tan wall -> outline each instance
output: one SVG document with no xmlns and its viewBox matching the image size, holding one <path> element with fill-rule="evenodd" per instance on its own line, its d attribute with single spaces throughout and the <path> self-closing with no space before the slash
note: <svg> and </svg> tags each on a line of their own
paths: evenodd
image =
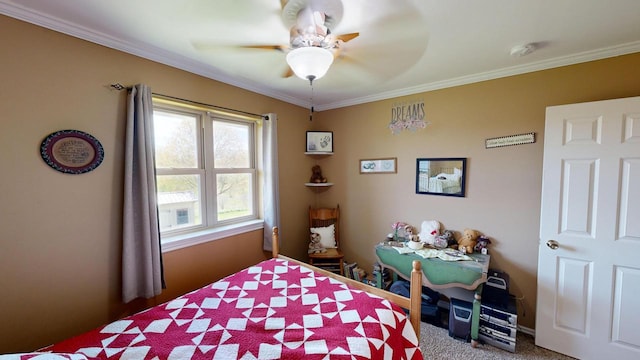
<svg viewBox="0 0 640 360">
<path fill-rule="evenodd" d="M 348 261 L 356 261 L 370 271 L 374 259 L 373 248 L 390 231 L 393 221 L 405 221 L 419 228 L 422 220 L 439 220 L 445 228 L 460 232 L 465 228 L 477 229 L 494 240 L 490 246 L 491 266 L 505 271 L 511 276 L 511 293 L 524 299 L 519 303 L 519 324 L 531 328 L 535 328 L 536 282 L 545 108 L 551 105 L 599 100 L 640 95 L 640 54 L 625 56 L 409 96 L 402 98 L 322 112 L 317 116 L 320 126 L 334 131 L 335 155 L 322 161 L 323 172 L 335 185 L 315 200 L 328 206 L 339 201 L 341 208 L 341 237 Z M 463 198 L 415 194 L 416 159 L 424 157 L 467 157 L 467 196 Z M 424 100 L 427 120 L 432 123 L 423 130 L 392 135 L 388 128 L 393 102 Z M 398 174 L 359 174 L 359 159 L 398 157 Z M 485 150 L 485 139 L 529 132 L 536 132 L 536 143 Z"/>
<path fill-rule="evenodd" d="M 0 292 L 0 353 L 34 349 L 90 329 L 119 317 L 194 289 L 263 259 L 261 231 L 168 253 L 164 257 L 168 289 L 157 300 L 132 302 L 128 307 L 120 303 L 120 251 L 124 131 L 126 115 L 126 91 L 110 91 L 108 85 L 117 82 L 127 85 L 145 83 L 158 93 L 256 113 L 274 112 L 279 115 L 280 135 L 283 140 L 281 168 L 289 174 L 297 174 L 296 165 L 309 160 L 302 154 L 305 132 L 308 126 L 307 110 L 266 97 L 12 19 L 0 15 L 0 43 L 4 49 L 0 56 L 0 109 L 2 116 L 0 123 Z M 90 133 L 102 143 L 105 151 L 104 162 L 92 172 L 76 176 L 60 173 L 45 165 L 39 154 L 40 143 L 48 134 L 61 129 L 76 129 Z M 313 196 L 302 184 L 308 176 L 306 171 L 283 179 L 286 197 L 282 199 L 283 216 L 295 219 L 292 226 L 283 225 L 282 234 L 304 230 L 305 208 Z M 285 241 L 283 252 L 296 245 Z M 297 187 L 287 187 L 286 182 L 292 179 Z M 301 149 L 296 152 L 286 151 L 290 148 Z"/>
<path fill-rule="evenodd" d="M 392 136 L 387 129 L 392 104 L 397 99 L 316 113 L 313 123 L 308 121 L 308 110 L 15 20 L 0 16 L 0 43 L 5 49 L 0 56 L 0 109 L 3 117 L 0 123 L 0 263 L 0 353 L 38 348 L 195 288 L 262 259 L 260 231 L 165 254 L 165 268 L 169 289 L 157 299 L 125 306 L 120 303 L 120 249 L 123 145 L 126 94 L 106 88 L 110 83 L 147 83 L 154 92 L 257 113 L 276 112 L 279 117 L 279 151 L 283 253 L 304 259 L 307 245 L 307 206 L 341 204 L 346 257 L 370 269 L 373 260 L 373 245 L 383 238 L 392 222 L 400 219 L 417 225 L 424 219 L 437 219 L 450 229 L 475 228 L 496 239 L 491 246 L 492 264 L 511 274 L 513 293 L 524 297 L 521 324 L 534 328 L 535 286 L 541 178 L 544 108 L 549 105 L 640 95 L 640 54 L 404 97 L 424 100 L 430 126 L 426 130 Z M 56 172 L 44 164 L 38 153 L 40 143 L 47 134 L 60 129 L 75 129 L 89 132 L 101 141 L 106 152 L 104 163 L 93 172 L 74 176 Z M 468 197 L 453 198 L 414 194 L 416 157 L 468 157 Z M 336 154 L 320 160 L 325 176 L 337 184 L 326 191 L 317 193 L 304 187 L 315 160 L 303 154 L 305 130 L 333 130 Z M 397 175 L 359 175 L 357 159 L 398 156 Z M 528 132 L 537 132 L 537 143 L 500 149 L 484 150 L 485 138 Z"/>
</svg>

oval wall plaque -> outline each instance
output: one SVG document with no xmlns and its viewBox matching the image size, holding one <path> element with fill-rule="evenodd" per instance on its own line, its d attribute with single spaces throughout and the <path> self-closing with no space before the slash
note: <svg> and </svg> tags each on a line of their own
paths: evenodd
<svg viewBox="0 0 640 360">
<path fill-rule="evenodd" d="M 71 174 L 79 174 L 92 171 L 100 165 L 104 158 L 104 150 L 101 144 L 96 138 L 89 134 L 78 130 L 61 130 L 48 135 L 43 141 L 40 148 L 41 155 L 43 159 L 49 166 L 58 171 Z"/>
</svg>

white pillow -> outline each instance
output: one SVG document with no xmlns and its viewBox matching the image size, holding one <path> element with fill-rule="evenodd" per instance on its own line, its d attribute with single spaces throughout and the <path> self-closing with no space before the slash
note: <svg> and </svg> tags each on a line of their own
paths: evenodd
<svg viewBox="0 0 640 360">
<path fill-rule="evenodd" d="M 310 232 L 320 234 L 320 242 L 323 247 L 328 248 L 336 248 L 335 233 L 335 227 L 333 223 L 331 226 L 325 227 L 310 228 Z"/>
</svg>

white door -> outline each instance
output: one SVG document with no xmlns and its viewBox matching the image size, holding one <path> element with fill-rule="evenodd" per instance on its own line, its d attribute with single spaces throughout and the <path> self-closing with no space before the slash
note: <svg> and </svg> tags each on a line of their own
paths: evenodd
<svg viewBox="0 0 640 360">
<path fill-rule="evenodd" d="M 551 107 L 547 108 L 545 133 L 539 254 L 536 329 L 536 344 L 580 359 L 640 359 L 640 97 Z"/>
</svg>

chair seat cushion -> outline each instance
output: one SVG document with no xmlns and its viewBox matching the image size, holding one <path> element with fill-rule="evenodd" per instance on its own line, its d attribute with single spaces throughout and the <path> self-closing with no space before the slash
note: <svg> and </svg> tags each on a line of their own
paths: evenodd
<svg viewBox="0 0 640 360">
<path fill-rule="evenodd" d="M 327 251 L 323 253 L 309 254 L 309 257 L 319 259 L 325 258 L 330 259 L 340 258 L 344 256 L 343 255 L 338 249 L 334 248 L 328 248 Z"/>
</svg>

